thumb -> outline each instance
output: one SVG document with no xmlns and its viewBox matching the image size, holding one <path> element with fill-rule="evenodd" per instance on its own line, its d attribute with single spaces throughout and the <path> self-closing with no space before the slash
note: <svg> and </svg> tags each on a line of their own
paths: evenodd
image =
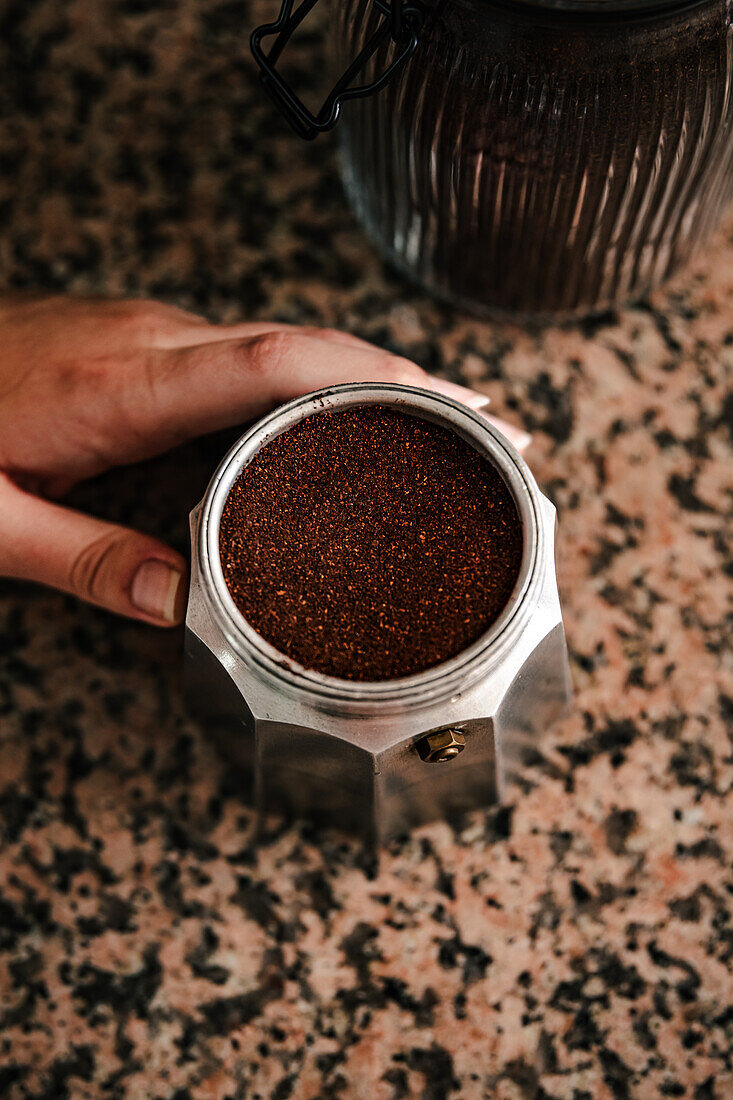
<svg viewBox="0 0 733 1100">
<path fill-rule="evenodd" d="M 101 521 L 26 493 L 5 476 L 0 474 L 0 513 L 3 517 L 0 539 L 0 575 L 36 581 L 64 591 L 114 612 L 162 626 L 176 625 L 183 619 L 186 593 L 186 565 L 181 556 L 154 538 L 120 526 Z"/>
</svg>

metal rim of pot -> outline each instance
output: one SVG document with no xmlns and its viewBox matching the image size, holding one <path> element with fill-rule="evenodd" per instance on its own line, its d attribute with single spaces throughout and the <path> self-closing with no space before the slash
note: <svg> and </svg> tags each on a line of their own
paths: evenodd
<svg viewBox="0 0 733 1100">
<path fill-rule="evenodd" d="M 541 516 L 541 495 L 529 468 L 509 442 L 478 413 L 446 397 L 427 390 L 394 384 L 354 383 L 320 390 L 284 405 L 253 426 L 226 454 L 211 481 L 201 507 L 197 547 L 202 590 L 208 607 L 233 654 L 259 673 L 277 691 L 285 691 L 318 708 L 337 713 L 386 713 L 409 706 L 425 707 L 465 693 L 493 668 L 513 646 L 533 608 L 542 579 L 540 564 L 544 559 L 546 534 Z M 219 524 L 224 504 L 240 472 L 267 443 L 310 415 L 367 404 L 383 405 L 433 422 L 458 434 L 499 469 L 514 498 L 522 525 L 524 546 L 519 576 L 509 601 L 493 625 L 467 649 L 447 661 L 412 676 L 382 681 L 362 682 L 336 678 L 305 668 L 268 643 L 247 621 L 232 599 L 224 578 L 219 551 Z"/>
</svg>

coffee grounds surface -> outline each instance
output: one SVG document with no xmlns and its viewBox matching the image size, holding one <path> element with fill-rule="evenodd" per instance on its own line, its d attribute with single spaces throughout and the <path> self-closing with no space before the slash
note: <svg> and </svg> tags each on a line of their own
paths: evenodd
<svg viewBox="0 0 733 1100">
<path fill-rule="evenodd" d="M 460 653 L 490 627 L 507 604 L 517 580 L 522 556 L 522 526 L 513 498 L 497 469 L 450 430 L 381 406 L 359 406 L 348 410 L 315 414 L 267 444 L 241 473 L 225 503 L 220 526 L 220 552 L 225 580 L 236 605 L 254 629 L 282 653 L 311 669 L 349 681 L 382 681 L 421 672 Z"/>
</svg>

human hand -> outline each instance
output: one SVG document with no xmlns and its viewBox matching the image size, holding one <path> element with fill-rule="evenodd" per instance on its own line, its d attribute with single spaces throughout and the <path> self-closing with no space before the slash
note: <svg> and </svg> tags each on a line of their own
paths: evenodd
<svg viewBox="0 0 733 1100">
<path fill-rule="evenodd" d="M 415 365 L 345 333 L 262 322 L 218 327 L 193 314 L 154 302 L 13 296 L 0 299 L 0 506 L 0 575 L 39 581 L 116 612 L 159 625 L 174 625 L 184 616 L 186 564 L 178 553 L 150 536 L 73 511 L 53 501 L 79 482 L 113 467 L 147 459 L 197 435 L 247 421 L 268 408 L 315 389 L 348 381 L 398 382 L 435 389 L 477 408 L 486 397 L 427 374 Z"/>
</svg>

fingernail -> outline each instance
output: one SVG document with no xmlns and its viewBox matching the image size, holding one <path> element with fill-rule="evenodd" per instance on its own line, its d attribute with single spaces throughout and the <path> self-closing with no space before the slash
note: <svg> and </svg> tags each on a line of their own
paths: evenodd
<svg viewBox="0 0 733 1100">
<path fill-rule="evenodd" d="M 431 388 L 472 408 L 477 409 L 489 404 L 491 398 L 471 389 L 431 375 L 430 382 Z"/>
<path fill-rule="evenodd" d="M 518 451 L 522 452 L 528 448 L 532 440 L 531 435 L 525 431 L 500 418 L 491 415 L 483 411 L 490 404 L 490 398 L 486 395 L 443 379 L 431 375 L 430 384 L 433 389 L 466 405 L 479 412 L 511 442 Z"/>
<path fill-rule="evenodd" d="M 156 559 L 152 559 L 143 563 L 135 574 L 131 589 L 131 601 L 139 611 L 167 623 L 179 623 L 183 616 L 182 573 L 165 562 Z"/>
<path fill-rule="evenodd" d="M 524 430 L 517 427 L 502 419 L 483 412 L 480 414 L 512 443 L 517 450 L 522 452 L 528 448 L 532 440 L 532 436 Z"/>
</svg>

